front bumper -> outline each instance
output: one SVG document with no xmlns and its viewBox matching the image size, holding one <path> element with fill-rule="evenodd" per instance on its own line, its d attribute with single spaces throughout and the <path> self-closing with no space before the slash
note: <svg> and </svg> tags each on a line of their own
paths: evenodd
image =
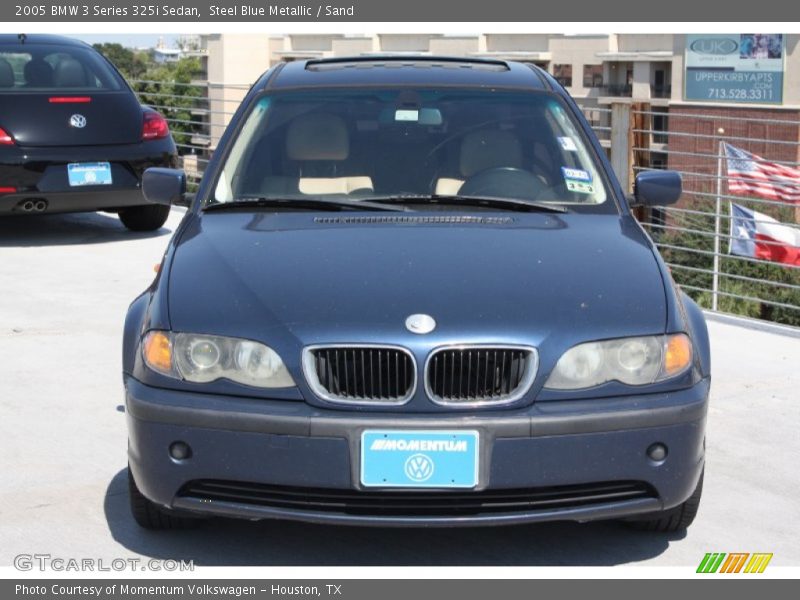
<svg viewBox="0 0 800 600">
<path fill-rule="evenodd" d="M 584 401 L 543 401 L 519 411 L 478 411 L 458 415 L 380 414 L 335 410 L 322 410 L 297 401 L 269 401 L 179 392 L 149 387 L 128 376 L 125 382 L 129 440 L 129 464 L 140 491 L 153 502 L 172 509 L 252 519 L 279 518 L 317 522 L 396 526 L 492 525 L 553 520 L 583 521 L 631 516 L 672 508 L 686 500 L 697 485 L 704 463 L 704 440 L 709 381 L 705 380 L 682 392 Z M 460 511 L 432 513 L 411 509 L 407 512 L 354 509 L 350 506 L 313 502 L 274 503 L 269 494 L 245 501 L 242 495 L 210 499 L 185 491 L 195 484 L 212 481 L 252 489 L 260 486 L 299 497 L 342 496 L 362 500 L 381 495 L 359 488 L 360 436 L 364 429 L 476 429 L 482 438 L 477 495 L 500 495 L 528 490 L 537 495 L 632 481 L 651 492 L 628 498 L 552 503 L 531 503 L 524 508 Z M 174 441 L 183 441 L 192 448 L 192 458 L 175 462 L 167 452 Z M 646 449 L 656 441 L 668 446 L 668 457 L 658 465 L 646 456 Z M 446 502 L 452 491 L 433 491 L 434 497 Z M 411 492 L 387 491 L 394 499 Z"/>
</svg>

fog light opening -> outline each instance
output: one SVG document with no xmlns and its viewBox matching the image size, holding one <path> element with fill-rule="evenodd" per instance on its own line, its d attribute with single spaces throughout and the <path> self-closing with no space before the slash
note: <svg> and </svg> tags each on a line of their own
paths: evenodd
<svg viewBox="0 0 800 600">
<path fill-rule="evenodd" d="M 181 461 L 189 459 L 192 455 L 192 451 L 189 445 L 184 442 L 180 441 L 176 441 L 171 444 L 169 448 L 169 454 L 172 459 L 177 461 Z"/>
<path fill-rule="evenodd" d="M 662 463 L 666 458 L 668 454 L 668 450 L 665 444 L 659 443 L 654 443 L 648 447 L 646 453 L 649 459 L 657 463 Z"/>
</svg>

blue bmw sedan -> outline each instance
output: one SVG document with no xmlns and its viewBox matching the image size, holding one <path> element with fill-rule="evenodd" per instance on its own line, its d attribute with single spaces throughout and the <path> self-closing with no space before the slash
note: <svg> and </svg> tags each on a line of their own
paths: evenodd
<svg viewBox="0 0 800 600">
<path fill-rule="evenodd" d="M 156 529 L 184 526 L 206 516 L 385 526 L 478 526 L 557 520 L 621 519 L 651 531 L 686 529 L 697 513 L 702 487 L 710 361 L 708 336 L 702 312 L 674 283 L 655 246 L 631 214 L 630 205 L 656 206 L 675 202 L 682 192 L 679 174 L 667 171 L 643 172 L 628 198 L 616 180 L 604 152 L 573 100 L 549 74 L 532 65 L 492 60 L 376 56 L 294 62 L 273 67 L 252 87 L 222 138 L 196 195 L 187 197 L 182 171 L 154 167 L 144 173 L 143 190 L 150 203 L 190 203 L 189 211 L 172 238 L 155 282 L 129 306 L 124 332 L 123 371 L 128 424 L 131 510 L 139 526 Z"/>
</svg>

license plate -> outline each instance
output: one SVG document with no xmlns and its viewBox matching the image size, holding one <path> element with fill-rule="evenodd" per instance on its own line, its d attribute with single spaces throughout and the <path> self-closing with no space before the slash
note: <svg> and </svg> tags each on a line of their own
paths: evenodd
<svg viewBox="0 0 800 600">
<path fill-rule="evenodd" d="M 104 185 L 110 185 L 112 182 L 111 167 L 109 162 L 98 162 L 96 163 L 71 163 L 67 165 L 69 184 L 71 186 Z"/>
<path fill-rule="evenodd" d="M 361 438 L 361 460 L 360 479 L 363 487 L 443 488 L 474 488 L 478 482 L 479 435 L 477 431 L 451 430 L 400 431 L 396 430 L 369 430 L 363 432 Z"/>
</svg>

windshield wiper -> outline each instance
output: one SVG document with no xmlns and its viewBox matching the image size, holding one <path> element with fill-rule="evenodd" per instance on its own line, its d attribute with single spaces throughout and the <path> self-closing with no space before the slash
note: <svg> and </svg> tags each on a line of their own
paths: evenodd
<svg viewBox="0 0 800 600">
<path fill-rule="evenodd" d="M 526 212 L 540 212 L 567 213 L 568 209 L 557 205 L 529 200 L 487 196 L 428 194 L 404 194 L 400 195 L 377 196 L 365 198 L 369 203 L 390 204 L 421 204 L 425 203 L 447 205 L 484 207 Z"/>
<path fill-rule="evenodd" d="M 392 206 L 380 203 L 374 203 L 370 201 L 360 201 L 348 199 L 308 198 L 292 198 L 280 197 L 276 198 L 266 197 L 241 197 L 234 200 L 225 202 L 216 202 L 205 206 L 203 210 L 223 210 L 262 207 L 272 207 L 314 209 L 330 211 L 338 211 L 346 209 L 353 210 L 362 210 L 366 209 L 384 211 L 408 211 L 405 206 Z"/>
</svg>

